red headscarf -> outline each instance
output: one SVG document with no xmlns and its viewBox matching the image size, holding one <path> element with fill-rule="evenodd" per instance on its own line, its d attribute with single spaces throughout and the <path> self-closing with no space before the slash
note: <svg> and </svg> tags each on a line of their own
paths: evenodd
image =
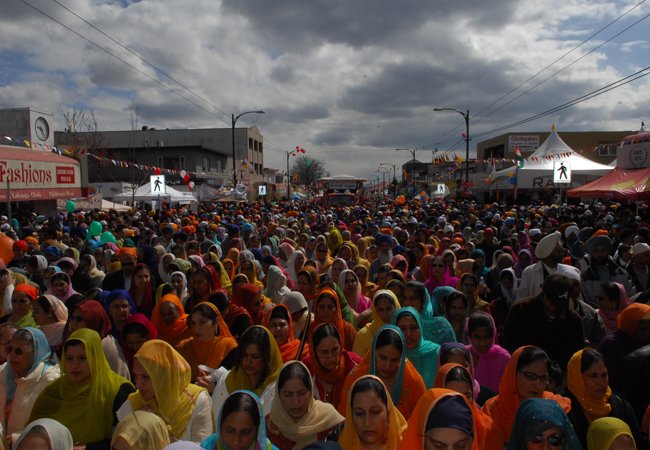
<svg viewBox="0 0 650 450">
<path fill-rule="evenodd" d="M 87 328 L 91 329 L 99 333 L 99 334 L 102 339 L 110 334 L 112 327 L 110 319 L 101 303 L 94 300 L 84 300 L 75 305 L 69 313 L 68 323 L 65 325 L 63 343 L 70 334 L 69 329 L 69 325 L 72 320 L 74 320 L 74 310 L 77 309 L 81 311 Z"/>
<path fill-rule="evenodd" d="M 156 306 L 153 311 L 151 320 L 158 330 L 159 334 L 159 338 L 169 343 L 173 347 L 177 347 L 180 342 L 185 339 L 191 337 L 191 333 L 188 327 L 187 322 L 188 313 L 186 314 L 183 306 L 178 296 L 171 294 L 166 294 Z M 168 324 L 161 318 L 160 310 L 165 303 L 171 303 L 177 307 L 180 313 L 179 317 L 172 324 Z"/>
<path fill-rule="evenodd" d="M 337 330 L 340 337 L 342 348 L 349 348 L 345 340 L 345 323 L 342 314 L 340 301 L 339 297 L 335 291 L 329 288 L 324 288 L 319 291 L 313 306 L 313 310 L 317 312 L 318 305 L 323 299 L 327 295 L 334 299 L 336 307 L 335 317 L 331 323 Z M 323 323 L 319 317 L 315 315 L 310 328 L 311 328 L 310 339 L 313 335 L 313 332 L 319 325 Z"/>
<path fill-rule="evenodd" d="M 291 314 L 287 306 L 283 304 L 277 304 L 270 310 L 266 314 L 263 321 L 263 326 L 269 329 L 269 323 L 274 311 L 278 309 L 285 309 L 289 328 L 289 334 L 288 341 L 284 344 L 281 345 L 278 343 L 282 358 L 284 363 L 296 359 L 297 354 L 300 344 L 300 340 L 294 337 L 294 325 Z"/>
<path fill-rule="evenodd" d="M 137 323 L 144 327 L 147 332 L 147 340 L 156 339 L 158 336 L 158 331 L 153 323 L 143 314 L 139 313 L 135 313 L 130 315 L 125 321 L 124 325 L 125 329 L 127 325 Z M 130 370 L 133 368 L 133 360 L 136 352 L 133 352 L 126 343 L 126 333 L 121 333 L 120 344 Z"/>
</svg>

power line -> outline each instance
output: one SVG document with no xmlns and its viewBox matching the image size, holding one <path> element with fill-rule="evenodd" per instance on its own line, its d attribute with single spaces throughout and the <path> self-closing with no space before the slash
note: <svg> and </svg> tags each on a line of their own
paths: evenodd
<svg viewBox="0 0 650 450">
<path fill-rule="evenodd" d="M 618 88 L 644 77 L 650 75 L 650 66 L 649 66 L 628 76 L 583 95 L 563 104 L 550 109 L 525 119 L 488 131 L 476 134 L 475 137 L 480 137 L 498 132 L 533 121 L 537 119 L 554 113 L 591 99 Z"/>
</svg>

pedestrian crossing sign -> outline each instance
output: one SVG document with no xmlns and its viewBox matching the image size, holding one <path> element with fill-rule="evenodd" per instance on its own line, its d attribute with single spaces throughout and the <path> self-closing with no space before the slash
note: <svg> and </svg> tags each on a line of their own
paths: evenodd
<svg viewBox="0 0 650 450">
<path fill-rule="evenodd" d="M 569 162 L 563 161 L 555 161 L 553 168 L 553 184 L 571 184 L 571 166 Z"/>
<path fill-rule="evenodd" d="M 166 190 L 165 175 L 151 175 L 150 178 L 150 182 L 151 194 L 157 195 L 161 195 L 166 194 Z"/>
</svg>

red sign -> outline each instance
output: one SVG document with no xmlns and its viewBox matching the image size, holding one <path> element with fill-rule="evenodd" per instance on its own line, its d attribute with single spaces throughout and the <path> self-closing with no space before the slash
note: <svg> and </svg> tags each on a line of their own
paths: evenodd
<svg viewBox="0 0 650 450">
<path fill-rule="evenodd" d="M 56 166 L 56 177 L 57 183 L 62 184 L 71 184 L 75 183 L 75 172 L 74 167 Z"/>
</svg>

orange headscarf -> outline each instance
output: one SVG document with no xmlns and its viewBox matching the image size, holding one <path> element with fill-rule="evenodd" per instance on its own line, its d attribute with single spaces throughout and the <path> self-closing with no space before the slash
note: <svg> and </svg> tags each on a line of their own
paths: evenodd
<svg viewBox="0 0 650 450">
<path fill-rule="evenodd" d="M 178 350 L 190 365 L 192 370 L 192 381 L 197 377 L 199 365 L 205 365 L 213 369 L 220 367 L 223 360 L 231 351 L 237 347 L 237 342 L 232 336 L 217 307 L 211 303 L 203 302 L 196 305 L 193 309 L 191 315 L 199 306 L 203 305 L 207 306 L 215 312 L 217 316 L 217 323 L 215 327 L 218 334 L 213 338 L 207 341 L 200 341 L 194 337 L 185 340 L 180 343 Z"/>
<path fill-rule="evenodd" d="M 152 313 L 151 320 L 158 330 L 158 338 L 168 343 L 175 348 L 180 344 L 180 342 L 191 337 L 191 332 L 188 327 L 187 320 L 188 315 L 185 313 L 184 308 L 178 296 L 171 294 L 167 294 L 161 298 L 161 300 L 155 307 Z M 164 303 L 170 303 L 177 307 L 181 315 L 171 324 L 167 324 L 162 318 L 160 312 Z"/>
<path fill-rule="evenodd" d="M 299 271 L 297 275 L 299 276 L 303 274 L 309 278 L 311 289 L 311 295 L 305 295 L 305 298 L 308 302 L 314 300 L 318 291 L 318 286 L 319 276 L 317 271 L 314 267 L 310 266 L 303 266 L 303 268 Z"/>
<path fill-rule="evenodd" d="M 509 440 L 515 421 L 517 410 L 522 400 L 518 393 L 516 383 L 517 369 L 517 365 L 519 357 L 523 351 L 532 346 L 524 346 L 517 349 L 513 354 L 508 364 L 505 369 L 500 382 L 498 395 L 488 400 L 484 406 L 483 410 L 492 417 L 496 427 L 499 430 L 504 443 Z M 552 393 L 545 390 L 541 398 L 555 400 L 567 414 L 571 408 L 571 403 L 569 399 Z"/>
<path fill-rule="evenodd" d="M 230 270 L 226 269 L 228 276 L 230 280 L 233 280 L 235 276 L 236 267 L 235 266 L 235 262 L 229 258 L 225 258 L 222 262 L 225 270 L 226 264 L 226 262 L 230 262 L 231 264 L 232 269 Z"/>
<path fill-rule="evenodd" d="M 650 319 L 650 305 L 642 303 L 632 303 L 622 311 L 619 314 L 617 318 L 617 323 L 618 329 L 626 333 L 631 337 L 635 334 L 639 325 L 639 322 Z"/>
<path fill-rule="evenodd" d="M 584 349 L 575 353 L 569 361 L 567 371 L 567 388 L 577 399 L 590 422 L 598 418 L 609 416 L 611 412 L 611 405 L 608 401 L 612 394 L 612 389 L 608 386 L 604 397 L 597 399 L 587 392 L 584 382 L 583 374 L 581 368 Z"/>
<path fill-rule="evenodd" d="M 234 247 L 233 247 L 228 250 L 228 251 L 226 255 L 226 259 L 230 259 L 233 263 L 233 266 L 236 272 L 239 266 L 239 258 L 240 252 L 238 248 Z"/>
<path fill-rule="evenodd" d="M 332 324 L 337 330 L 341 339 L 341 344 L 342 348 L 351 348 L 352 343 L 346 342 L 345 323 L 342 315 L 340 299 L 336 292 L 329 288 L 324 288 L 319 291 L 313 306 L 313 311 L 317 311 L 318 305 L 321 302 L 325 295 L 327 295 L 334 299 L 336 306 L 336 310 L 335 317 Z M 319 320 L 318 316 L 315 315 L 311 325 L 311 335 L 313 335 L 313 330 L 323 322 Z"/>
<path fill-rule="evenodd" d="M 269 323 L 274 311 L 279 308 L 285 310 L 288 318 L 289 330 L 289 337 L 287 342 L 282 345 L 278 345 L 283 362 L 284 363 L 296 359 L 297 354 L 300 344 L 300 340 L 294 337 L 294 325 L 291 314 L 287 306 L 283 304 L 277 304 L 266 313 L 263 322 L 263 326 L 269 329 Z"/>
<path fill-rule="evenodd" d="M 449 396 L 459 396 L 463 398 L 471 409 L 471 405 L 468 399 L 460 393 L 446 389 L 434 388 L 427 391 L 419 400 L 407 424 L 407 429 L 399 447 L 400 450 L 419 450 L 424 449 L 424 438 L 427 421 L 429 414 L 442 398 Z M 474 427 L 474 439 L 472 445 L 471 450 L 484 450 L 480 444 L 477 434 L 475 417 L 473 417 Z"/>
<path fill-rule="evenodd" d="M 473 395 L 467 399 L 472 411 L 475 433 L 475 444 L 478 444 L 478 448 L 482 450 L 503 450 L 503 446 L 498 439 L 494 439 L 494 424 L 492 418 L 480 409 L 480 408 L 473 400 Z M 449 372 L 456 367 L 459 367 L 466 372 L 470 380 L 472 379 L 471 373 L 465 366 L 455 363 L 446 363 L 439 368 L 434 383 L 434 390 L 441 389 L 446 389 L 446 378 Z M 469 384 L 473 387 L 473 383 L 470 381 Z"/>
</svg>

